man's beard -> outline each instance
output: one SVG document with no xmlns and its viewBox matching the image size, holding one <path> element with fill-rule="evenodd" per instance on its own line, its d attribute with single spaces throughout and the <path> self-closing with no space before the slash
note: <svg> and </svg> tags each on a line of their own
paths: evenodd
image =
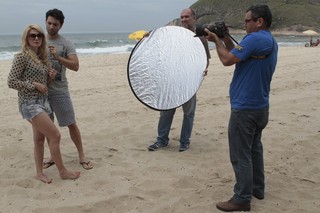
<svg viewBox="0 0 320 213">
<path fill-rule="evenodd" d="M 49 30 L 47 31 L 50 36 L 55 36 L 59 33 L 57 31 Z"/>
<path fill-rule="evenodd" d="M 194 26 L 187 24 L 185 24 L 181 23 L 181 26 L 192 31 L 194 31 Z"/>
</svg>

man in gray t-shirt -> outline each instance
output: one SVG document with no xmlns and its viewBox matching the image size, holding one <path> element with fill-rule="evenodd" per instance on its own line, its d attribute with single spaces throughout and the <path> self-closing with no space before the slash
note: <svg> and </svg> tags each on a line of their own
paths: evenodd
<svg viewBox="0 0 320 213">
<path fill-rule="evenodd" d="M 49 50 L 49 59 L 53 67 L 57 72 L 54 81 L 49 84 L 49 101 L 53 111 L 52 118 L 56 117 L 60 127 L 68 126 L 69 130 L 70 136 L 76 147 L 79 155 L 79 162 L 83 167 L 85 169 L 92 169 L 93 165 L 89 160 L 85 158 L 80 131 L 76 123 L 74 110 L 68 88 L 68 82 L 66 76 L 66 68 L 67 68 L 73 71 L 78 71 L 79 67 L 79 63 L 74 44 L 69 41 L 59 34 L 59 30 L 62 28 L 64 21 L 64 17 L 63 12 L 57 9 L 51 9 L 46 14 L 47 41 Z M 51 158 L 44 162 L 44 168 L 47 168 L 54 164 Z"/>
<path fill-rule="evenodd" d="M 50 95 L 62 94 L 68 92 L 68 82 L 66 76 L 66 66 L 64 66 L 62 60 L 70 58 L 70 62 L 73 63 L 73 67 L 69 68 L 74 71 L 78 71 L 79 65 L 79 64 L 74 44 L 60 35 L 58 35 L 58 37 L 54 39 L 50 39 L 50 38 L 47 39 L 47 43 L 50 49 L 51 50 L 55 49 L 57 56 L 55 56 L 59 59 L 56 59 L 54 55 L 53 54 L 49 54 L 49 59 L 51 63 L 53 68 L 57 71 L 57 73 L 54 80 L 49 86 L 49 91 Z"/>
</svg>

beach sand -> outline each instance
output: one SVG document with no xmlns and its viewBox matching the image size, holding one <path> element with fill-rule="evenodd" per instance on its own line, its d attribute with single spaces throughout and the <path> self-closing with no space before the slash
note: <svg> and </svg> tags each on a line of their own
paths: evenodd
<svg viewBox="0 0 320 213">
<path fill-rule="evenodd" d="M 65 212 L 72 213 L 87 212 L 130 213 L 141 212 L 152 213 L 221 212 L 214 207 L 217 202 L 229 199 L 232 195 L 235 178 L 229 159 L 227 135 L 227 128 L 230 110 L 228 91 L 234 67 L 224 67 L 218 59 L 216 52 L 212 50 L 209 72 L 197 94 L 197 108 L 190 149 L 186 152 L 178 153 L 182 114 L 181 108 L 177 110 L 170 135 L 171 143 L 167 149 L 154 152 L 147 151 L 147 147 L 156 140 L 159 112 L 148 108 L 138 101 L 132 93 L 127 80 L 127 65 L 129 54 L 84 56 L 80 56 L 80 70 L 76 72 L 68 72 L 69 85 L 79 127 L 81 131 L 86 155 L 94 164 L 94 168 L 88 171 L 83 169 L 79 163 L 76 149 L 71 140 L 67 128 L 60 128 L 62 136 L 61 149 L 66 167 L 73 170 L 81 171 L 81 177 L 75 181 L 60 179 L 55 165 L 44 171 L 54 181 L 50 184 L 45 184 L 35 179 L 35 168 L 33 156 L 33 143 L 31 127 L 29 123 L 22 119 L 18 111 L 16 91 L 7 87 L 7 76 L 11 67 L 11 60 L 0 61 L 0 105 L 1 109 L 0 158 L 0 184 L 1 190 L 0 213 L 32 212 L 37 213 Z M 288 212 L 292 213 L 319 212 L 320 204 L 320 48 L 290 47 L 280 47 L 278 63 L 273 79 L 270 101 L 270 121 L 263 135 L 266 181 L 266 192 L 264 200 L 252 199 L 252 212 Z M 49 157 L 47 145 L 44 154 Z"/>
</svg>

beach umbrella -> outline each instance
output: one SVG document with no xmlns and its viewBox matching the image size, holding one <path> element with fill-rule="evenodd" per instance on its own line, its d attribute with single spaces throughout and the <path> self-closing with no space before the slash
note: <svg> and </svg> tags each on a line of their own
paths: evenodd
<svg viewBox="0 0 320 213">
<path fill-rule="evenodd" d="M 316 31 L 312 30 L 308 30 L 301 32 L 306 35 L 311 36 L 319 35 Z"/>
<path fill-rule="evenodd" d="M 302 33 L 308 36 L 310 36 L 310 41 L 309 44 L 310 42 L 309 46 L 313 46 L 312 37 L 313 36 L 319 35 L 316 31 L 312 30 L 305 30 L 307 31 L 303 31 Z"/>
<path fill-rule="evenodd" d="M 136 31 L 132 33 L 128 36 L 130 38 L 128 39 L 137 40 L 141 40 L 143 37 L 146 32 L 147 34 L 147 31 L 143 30 L 138 30 L 140 31 Z"/>
</svg>

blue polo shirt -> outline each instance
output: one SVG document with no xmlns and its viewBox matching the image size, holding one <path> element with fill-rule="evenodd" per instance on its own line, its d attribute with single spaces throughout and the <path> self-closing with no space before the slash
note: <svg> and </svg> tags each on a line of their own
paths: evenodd
<svg viewBox="0 0 320 213">
<path fill-rule="evenodd" d="M 236 109 L 260 109 L 269 107 L 269 97 L 271 80 L 277 63 L 278 45 L 270 31 L 260 30 L 260 31 L 247 34 L 243 39 L 231 52 L 242 61 L 236 64 L 234 73 L 229 92 L 230 96 L 231 108 Z"/>
</svg>

